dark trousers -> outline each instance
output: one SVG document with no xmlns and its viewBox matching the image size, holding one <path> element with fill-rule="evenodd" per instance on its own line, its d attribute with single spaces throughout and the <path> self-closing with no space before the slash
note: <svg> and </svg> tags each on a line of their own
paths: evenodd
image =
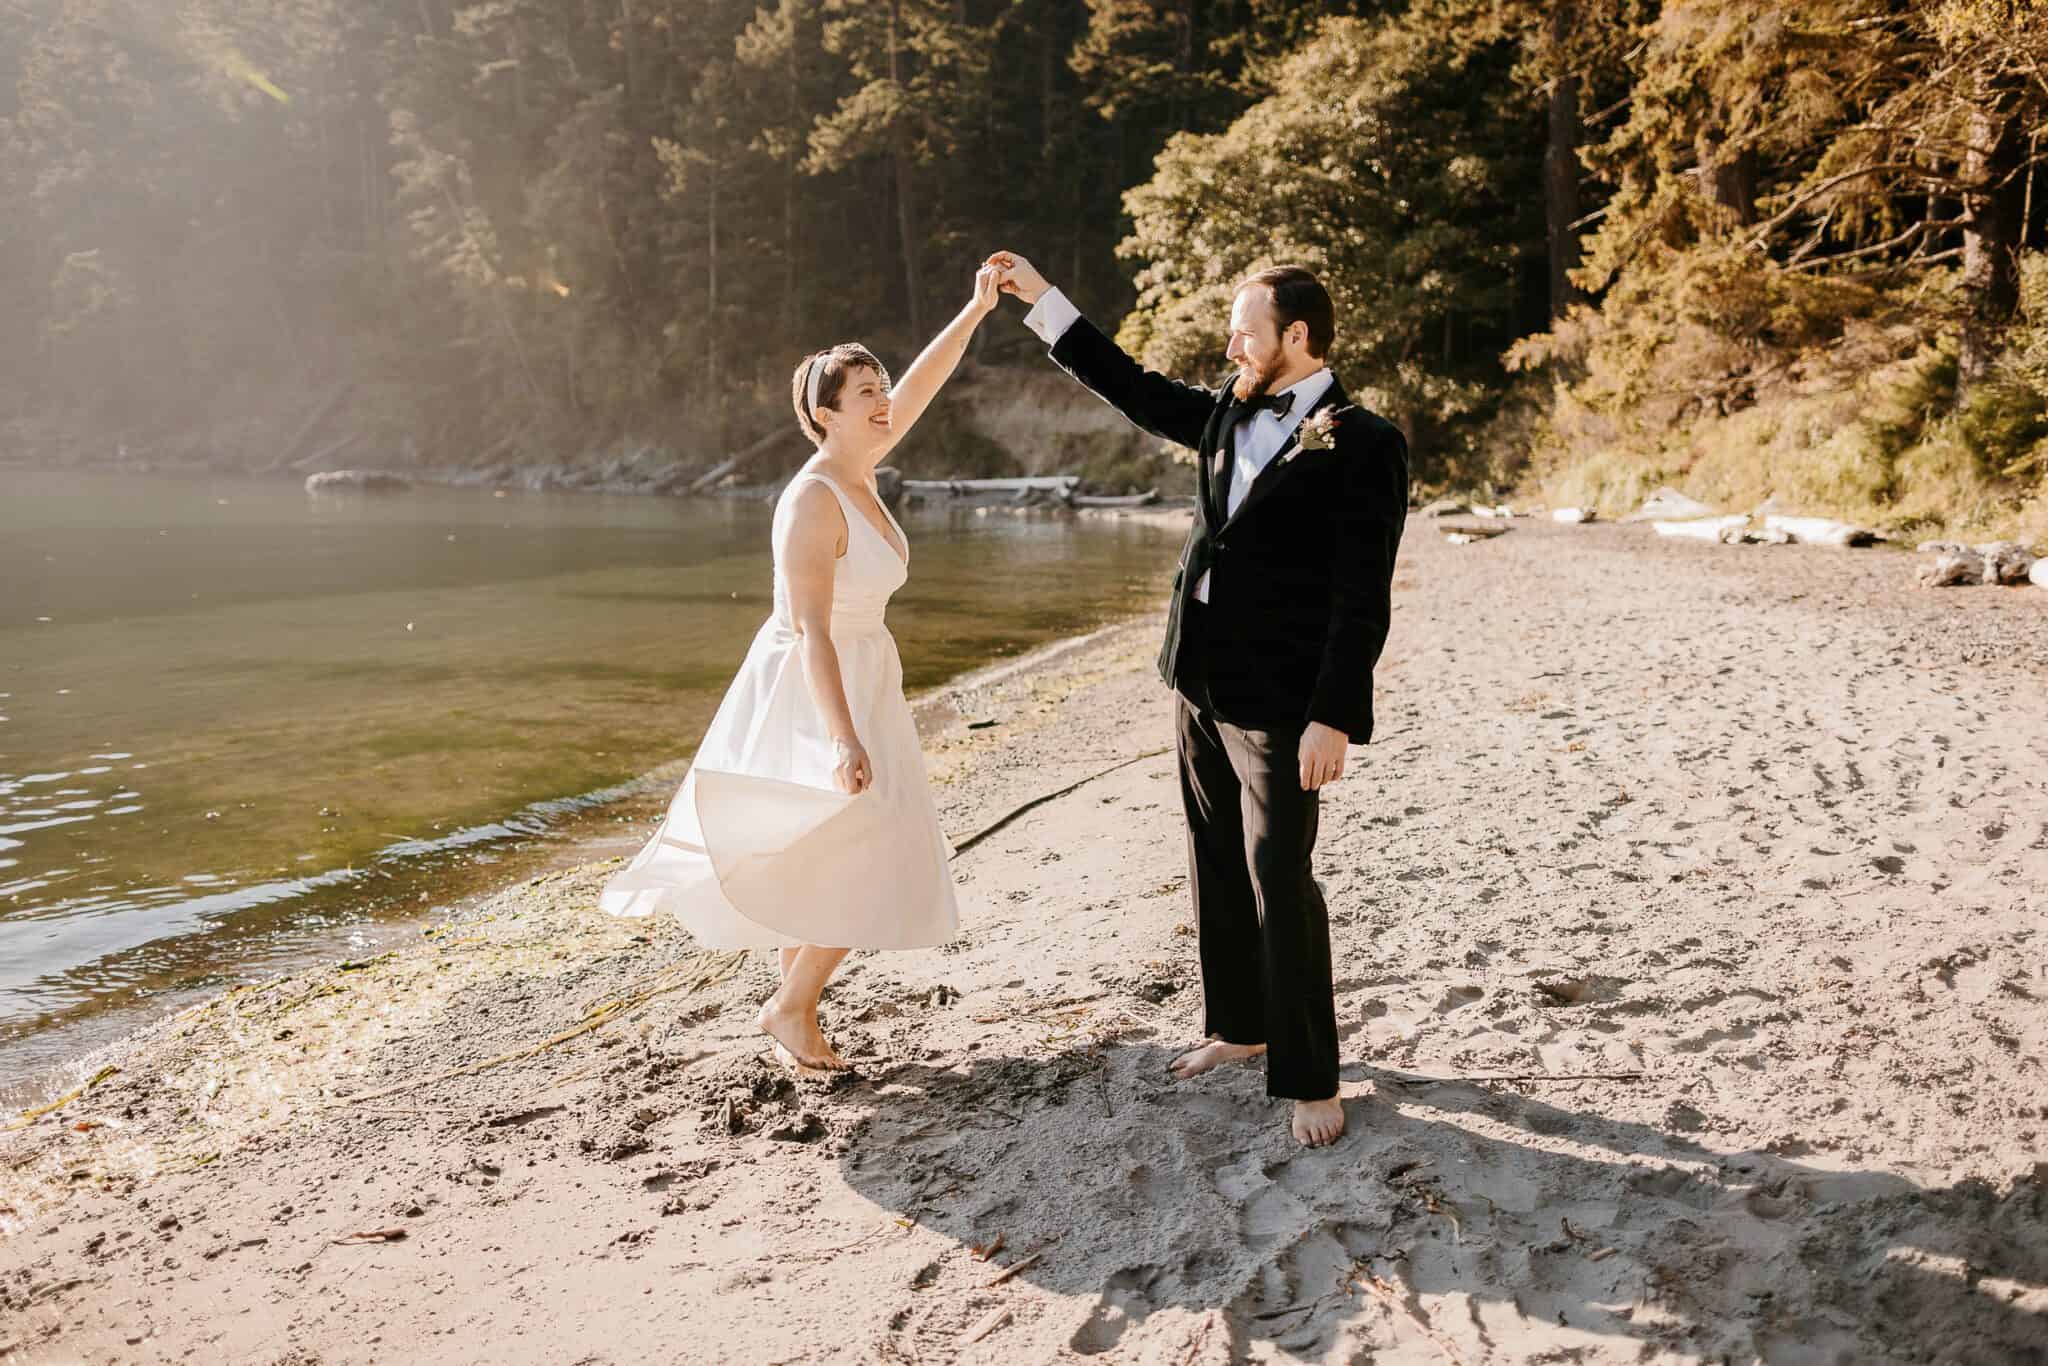
<svg viewBox="0 0 2048 1366">
<path fill-rule="evenodd" d="M 1184 695 L 1177 697 L 1177 743 L 1204 988 L 1205 1032 L 1232 1043 L 1267 1045 L 1269 1096 L 1324 1100 L 1337 1094 L 1337 1046 L 1327 908 L 1310 872 L 1318 818 L 1318 794 L 1300 786 L 1298 748 L 1302 727 L 1262 730 L 1235 727 Z"/>
</svg>

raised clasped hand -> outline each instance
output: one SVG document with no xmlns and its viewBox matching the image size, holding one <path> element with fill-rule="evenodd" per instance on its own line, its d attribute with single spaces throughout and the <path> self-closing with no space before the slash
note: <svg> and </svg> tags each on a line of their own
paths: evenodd
<svg viewBox="0 0 2048 1366">
<path fill-rule="evenodd" d="M 999 286 L 1002 292 L 1015 295 L 1028 304 L 1034 304 L 1050 285 L 1029 261 L 1013 252 L 1003 250 L 990 254 L 985 264 L 997 269 L 999 276 Z"/>
<path fill-rule="evenodd" d="M 985 315 L 994 309 L 1000 300 L 1002 272 L 992 264 L 984 264 L 976 273 L 974 284 L 974 305 L 981 314 Z"/>
</svg>

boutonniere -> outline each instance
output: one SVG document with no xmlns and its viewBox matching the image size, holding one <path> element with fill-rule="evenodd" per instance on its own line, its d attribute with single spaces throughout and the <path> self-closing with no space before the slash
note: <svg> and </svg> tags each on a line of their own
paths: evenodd
<svg viewBox="0 0 2048 1366">
<path fill-rule="evenodd" d="M 1289 453 L 1288 459 L 1300 451 L 1309 451 L 1334 449 L 1337 420 L 1345 413 L 1351 411 L 1351 406 L 1340 408 L 1327 406 L 1310 415 L 1301 423 L 1297 433 L 1297 451 Z"/>
</svg>

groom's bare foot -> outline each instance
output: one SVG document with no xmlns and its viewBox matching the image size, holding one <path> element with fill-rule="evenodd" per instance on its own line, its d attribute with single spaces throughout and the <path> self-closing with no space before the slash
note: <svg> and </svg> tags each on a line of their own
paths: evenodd
<svg viewBox="0 0 2048 1366">
<path fill-rule="evenodd" d="M 1346 1123 L 1341 1101 L 1334 1096 L 1324 1100 L 1297 1100 L 1294 1105 L 1291 1129 L 1295 1139 L 1306 1147 L 1320 1147 L 1335 1142 L 1344 1132 Z"/>
<path fill-rule="evenodd" d="M 1247 1045 L 1229 1043 L 1218 1039 L 1212 1040 L 1175 1058 L 1170 1065 L 1170 1070 L 1178 1080 L 1188 1080 L 1224 1063 L 1246 1060 L 1264 1054 L 1266 1050 L 1265 1044 Z"/>
<path fill-rule="evenodd" d="M 800 1067 L 824 1071 L 846 1070 L 851 1066 L 832 1047 L 822 1034 L 814 1015 L 789 1009 L 782 1004 L 778 993 L 763 1004 L 757 1016 L 757 1027 L 778 1045 L 778 1057 L 785 1054 Z"/>
</svg>

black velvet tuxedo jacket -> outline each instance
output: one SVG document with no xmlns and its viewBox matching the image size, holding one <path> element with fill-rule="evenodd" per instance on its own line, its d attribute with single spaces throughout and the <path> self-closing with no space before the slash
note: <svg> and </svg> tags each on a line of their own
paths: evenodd
<svg viewBox="0 0 2048 1366">
<path fill-rule="evenodd" d="M 1051 350 L 1052 359 L 1142 430 L 1197 451 L 1199 508 L 1176 572 L 1159 672 L 1168 685 L 1229 723 L 1249 729 L 1297 728 L 1319 721 L 1362 745 L 1373 732 L 1372 674 L 1389 630 L 1391 578 L 1408 502 L 1408 456 L 1405 438 L 1388 420 L 1351 404 L 1338 382 L 1309 410 L 1340 409 L 1331 449 L 1303 450 L 1298 430 L 1259 474 L 1232 515 L 1226 516 L 1218 485 L 1233 417 L 1231 391 L 1188 384 L 1145 369 L 1083 317 L 1070 326 Z M 1184 649 L 1184 628 L 1193 612 L 1203 613 L 1201 649 Z M 1212 570 L 1206 608 L 1192 599 L 1203 572 Z"/>
</svg>

